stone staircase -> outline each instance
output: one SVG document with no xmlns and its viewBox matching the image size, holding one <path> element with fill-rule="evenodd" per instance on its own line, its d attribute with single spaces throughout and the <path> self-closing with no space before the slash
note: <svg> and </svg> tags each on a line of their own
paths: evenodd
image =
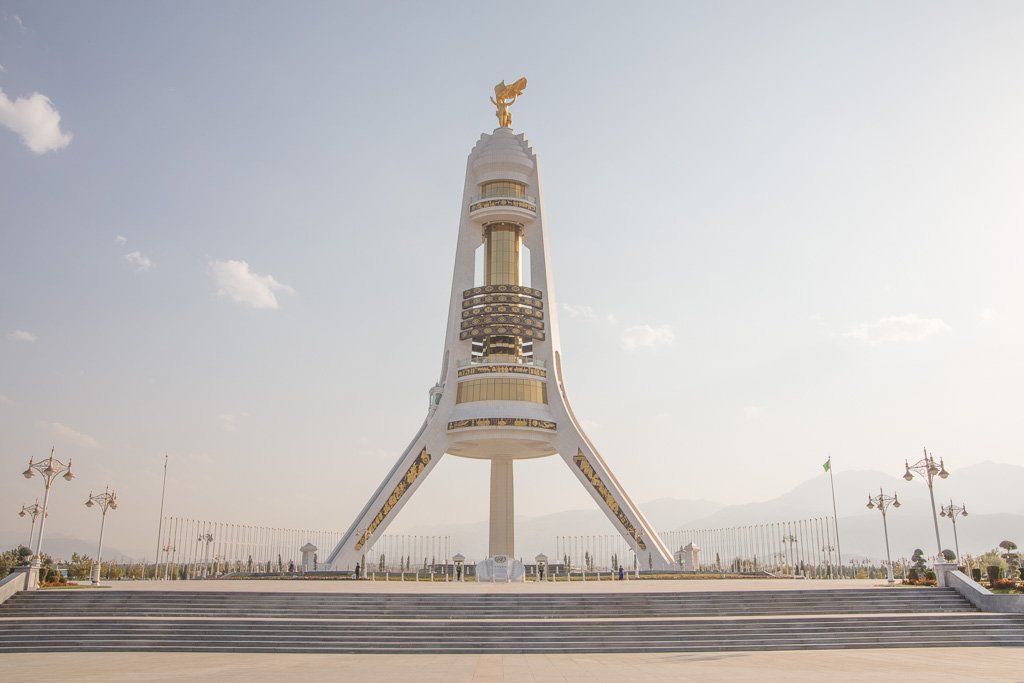
<svg viewBox="0 0 1024 683">
<path fill-rule="evenodd" d="M 1024 646 L 1024 615 L 979 613 L 953 589 L 873 589 L 594 594 L 433 594 L 138 591 L 97 590 L 20 592 L 0 606 L 0 652 L 138 651 L 349 653 L 504 653 L 675 652 L 899 647 Z"/>
</svg>

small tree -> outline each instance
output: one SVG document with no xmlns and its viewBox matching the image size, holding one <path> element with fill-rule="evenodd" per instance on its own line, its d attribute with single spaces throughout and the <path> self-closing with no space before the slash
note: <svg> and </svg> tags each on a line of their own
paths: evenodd
<svg viewBox="0 0 1024 683">
<path fill-rule="evenodd" d="M 1003 559 L 1006 561 L 1008 577 L 1015 581 L 1020 579 L 1020 556 L 1017 552 L 1017 545 L 1013 541 L 1007 540 L 1003 540 L 998 546 L 1006 551 L 1003 555 Z"/>
<path fill-rule="evenodd" d="M 952 562 L 956 560 L 956 554 L 952 550 L 946 549 L 941 552 L 942 556 L 946 562 Z"/>
<path fill-rule="evenodd" d="M 913 564 L 908 572 L 908 578 L 912 581 L 917 580 L 926 576 L 926 572 L 928 571 L 923 549 L 915 549 L 912 555 L 911 560 Z"/>
</svg>

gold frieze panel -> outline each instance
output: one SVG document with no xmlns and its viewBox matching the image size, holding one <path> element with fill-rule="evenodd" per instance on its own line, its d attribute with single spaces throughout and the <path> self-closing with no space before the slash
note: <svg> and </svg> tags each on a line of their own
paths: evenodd
<svg viewBox="0 0 1024 683">
<path fill-rule="evenodd" d="M 418 457 L 408 469 L 402 479 L 395 487 L 388 498 L 375 517 L 359 537 L 355 545 L 355 550 L 360 551 L 379 526 L 413 484 L 422 474 L 431 460 L 431 456 L 424 447 Z"/>
<path fill-rule="evenodd" d="M 463 297 L 466 298 L 483 294 L 512 293 L 518 293 L 539 298 L 543 297 L 541 290 L 523 286 L 507 284 L 489 284 L 464 290 Z"/>
<path fill-rule="evenodd" d="M 470 204 L 470 212 L 485 208 L 498 207 L 514 207 L 536 212 L 536 205 L 526 201 L 518 199 L 498 198 L 483 200 Z"/>
<path fill-rule="evenodd" d="M 464 319 L 479 315 L 521 315 L 539 319 L 543 319 L 543 311 L 526 306 L 512 304 L 507 305 L 485 306 L 478 308 L 472 308 L 462 311 L 462 318 Z"/>
<path fill-rule="evenodd" d="M 572 460 L 589 481 L 630 537 L 634 539 L 641 550 L 646 550 L 646 545 L 642 537 L 632 523 L 624 513 L 621 507 L 605 484 L 597 474 L 591 464 L 582 451 L 578 448 L 578 453 Z"/>
<path fill-rule="evenodd" d="M 497 326 L 481 326 L 460 332 L 460 340 L 465 340 L 490 336 L 517 336 L 523 339 L 542 341 L 546 339 L 544 332 L 518 326 L 508 325 L 499 325 Z"/>
<path fill-rule="evenodd" d="M 462 303 L 462 308 L 465 309 L 476 306 L 494 304 L 518 304 L 531 306 L 538 309 L 543 308 L 543 303 L 541 299 L 522 294 L 485 294 L 466 299 Z"/>
<path fill-rule="evenodd" d="M 474 327 L 486 325 L 523 325 L 537 329 L 544 330 L 544 325 L 543 321 L 516 315 L 481 315 L 465 320 L 461 322 L 461 329 L 465 330 Z"/>
<path fill-rule="evenodd" d="M 522 374 L 537 377 L 546 378 L 547 374 L 545 369 L 536 367 L 508 365 L 483 365 L 463 368 L 458 371 L 458 377 L 465 377 L 480 374 Z"/>
<path fill-rule="evenodd" d="M 557 427 L 556 422 L 550 421 L 522 418 L 490 418 L 480 418 L 451 421 L 448 424 L 448 431 L 479 427 L 509 427 L 543 429 L 552 431 L 556 431 Z"/>
</svg>

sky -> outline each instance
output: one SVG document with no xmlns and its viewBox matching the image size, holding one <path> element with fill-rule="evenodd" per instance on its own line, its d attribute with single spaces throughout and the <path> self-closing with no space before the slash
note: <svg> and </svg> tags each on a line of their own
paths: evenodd
<svg viewBox="0 0 1024 683">
<path fill-rule="evenodd" d="M 166 514 L 281 527 L 344 530 L 417 431 L 440 366 L 467 153 L 497 125 L 488 98 L 499 79 L 529 78 L 512 118 L 538 155 L 560 315 L 565 377 L 575 412 L 634 501 L 669 497 L 739 503 L 774 498 L 816 474 L 830 454 L 836 470 L 873 469 L 896 474 L 926 446 L 951 469 L 985 461 L 1024 464 L 1020 435 L 1024 378 L 1024 205 L 1024 5 L 1007 2 L 872 2 L 468 3 L 16 2 L 0 1 L 0 431 L 0 538 L 24 536 L 19 506 L 42 496 L 43 484 L 18 477 L 30 457 L 72 459 L 77 479 L 55 482 L 46 534 L 93 538 L 100 515 L 82 506 L 90 490 L 116 489 L 121 504 L 108 520 L 106 542 L 141 557 L 154 548 L 164 454 L 169 456 Z M 442 461 L 389 530 L 487 518 L 488 463 L 451 457 Z M 516 513 L 534 515 L 595 505 L 559 459 L 517 462 Z"/>
</svg>

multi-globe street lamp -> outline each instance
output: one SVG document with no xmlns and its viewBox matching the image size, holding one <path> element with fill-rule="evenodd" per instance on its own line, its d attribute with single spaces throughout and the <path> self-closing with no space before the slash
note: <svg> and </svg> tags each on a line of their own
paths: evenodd
<svg viewBox="0 0 1024 683">
<path fill-rule="evenodd" d="M 795 560 L 795 556 L 793 552 L 794 548 L 793 549 L 794 544 L 798 541 L 797 537 L 792 534 L 788 534 L 782 538 L 784 551 L 788 542 L 789 545 L 788 552 L 786 552 L 786 562 L 792 566 L 792 573 L 795 577 L 797 573 L 797 566 Z M 793 560 L 791 563 L 791 556 Z"/>
<path fill-rule="evenodd" d="M 964 505 L 958 506 L 954 506 L 951 499 L 949 506 L 941 506 L 940 516 L 949 518 L 952 522 L 954 534 L 955 548 L 958 560 L 960 557 L 956 525 L 956 518 L 961 515 L 967 517 L 968 513 Z"/>
<path fill-rule="evenodd" d="M 36 546 L 31 565 L 38 571 L 41 561 L 41 546 L 47 513 L 48 499 L 53 481 L 57 476 L 62 476 L 67 481 L 71 481 L 74 477 L 70 459 L 66 464 L 55 458 L 54 453 L 55 448 L 51 448 L 51 453 L 47 459 L 36 462 L 31 457 L 28 467 L 22 474 L 27 479 L 34 477 L 37 472 L 43 476 L 45 487 L 44 499 L 41 512 L 40 527 L 36 542 Z"/>
<path fill-rule="evenodd" d="M 165 581 L 169 577 L 170 573 L 170 559 L 171 553 L 176 552 L 176 548 L 173 544 L 164 545 L 162 549 L 165 555 L 164 577 Z"/>
<path fill-rule="evenodd" d="M 99 505 L 101 510 L 101 524 L 98 547 L 95 562 L 91 574 L 91 583 L 95 586 L 99 584 L 100 576 L 102 547 L 105 523 L 105 517 L 108 510 L 117 508 L 116 492 L 110 491 L 107 486 L 103 494 L 92 495 L 91 491 L 85 505 L 90 508 L 95 505 Z"/>
<path fill-rule="evenodd" d="M 950 473 L 945 469 L 943 459 L 937 467 L 932 456 L 925 447 L 923 458 L 912 466 L 905 460 L 905 473 L 903 477 L 908 482 L 912 480 L 915 472 L 924 478 L 929 488 L 938 556 L 942 555 L 942 547 L 939 534 L 938 519 L 935 503 L 934 492 L 934 479 L 937 475 L 940 479 L 946 479 Z"/>
<path fill-rule="evenodd" d="M 43 508 L 42 508 L 37 499 L 33 505 L 23 505 L 19 515 L 21 517 L 31 516 L 31 524 L 29 542 L 25 547 L 30 549 L 34 532 L 34 528 L 37 517 L 42 513 Z"/>
<path fill-rule="evenodd" d="M 209 567 L 210 560 L 209 555 L 210 545 L 213 541 L 214 537 L 212 533 L 206 533 L 198 535 L 197 541 L 206 543 L 206 548 L 204 565 L 201 574 L 201 578 L 206 578 Z"/>
<path fill-rule="evenodd" d="M 901 505 L 896 494 L 889 496 L 883 493 L 881 488 L 878 496 L 874 496 L 868 495 L 868 502 L 866 508 L 871 509 L 878 508 L 882 515 L 887 558 L 887 580 L 890 585 L 895 583 L 890 552 L 889 539 L 887 529 L 887 523 L 886 510 L 890 506 L 897 508 Z"/>
</svg>

